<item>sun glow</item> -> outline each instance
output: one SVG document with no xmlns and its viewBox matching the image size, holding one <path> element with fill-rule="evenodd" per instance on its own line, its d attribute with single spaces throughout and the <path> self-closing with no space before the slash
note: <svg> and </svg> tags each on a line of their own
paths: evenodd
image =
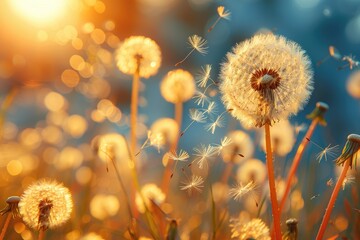
<svg viewBox="0 0 360 240">
<path fill-rule="evenodd" d="M 65 12 L 65 10 L 68 0 L 9 0 L 11 5 L 17 13 L 33 23 L 38 24 L 42 24 L 52 22 L 59 19 Z"/>
</svg>

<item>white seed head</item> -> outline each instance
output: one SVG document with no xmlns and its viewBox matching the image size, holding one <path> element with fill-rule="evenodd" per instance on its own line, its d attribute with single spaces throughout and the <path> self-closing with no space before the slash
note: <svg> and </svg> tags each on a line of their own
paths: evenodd
<svg viewBox="0 0 360 240">
<path fill-rule="evenodd" d="M 57 227 L 63 224 L 70 219 L 70 215 L 72 211 L 73 205 L 71 194 L 69 190 L 61 184 L 60 184 L 55 181 L 41 180 L 36 182 L 28 187 L 23 194 L 19 203 L 19 209 L 25 223 L 26 223 L 31 227 L 35 229 L 43 228 L 44 229 Z M 47 208 L 44 213 L 44 208 Z"/>
<path fill-rule="evenodd" d="M 231 162 L 238 163 L 245 160 L 251 158 L 254 152 L 254 146 L 253 142 L 248 134 L 242 131 L 238 130 L 239 131 L 233 131 L 228 134 L 228 137 L 231 141 L 232 142 L 225 147 L 224 147 L 221 152 L 224 162 Z"/>
<path fill-rule="evenodd" d="M 187 101 L 193 97 L 196 89 L 194 77 L 187 71 L 181 69 L 177 69 L 169 72 L 164 78 L 161 83 L 160 88 L 161 93 L 165 100 L 172 103 L 179 103 Z"/>
<path fill-rule="evenodd" d="M 170 145 L 174 143 L 177 139 L 179 132 L 179 127 L 177 123 L 174 119 L 168 118 L 161 118 L 154 122 L 151 127 L 151 134 L 152 132 L 150 139 L 151 145 L 162 146 L 165 144 L 169 144 Z"/>
<path fill-rule="evenodd" d="M 240 166 L 237 172 L 237 181 L 239 182 L 243 182 L 247 183 L 251 181 L 252 181 L 257 185 L 261 185 L 265 181 L 267 176 L 267 172 L 265 164 L 261 161 L 257 159 L 248 159 Z"/>
<path fill-rule="evenodd" d="M 139 73 L 141 77 L 148 78 L 151 76 L 156 74 L 161 64 L 161 52 L 159 47 L 156 42 L 147 37 L 141 36 L 133 36 L 124 40 L 118 48 L 116 52 L 116 63 L 120 71 L 126 74 L 133 75 L 139 67 Z"/>
<path fill-rule="evenodd" d="M 231 114 L 236 118 L 240 120 L 242 124 L 248 127 L 255 126 L 260 127 L 267 123 L 286 118 L 292 114 L 296 114 L 303 106 L 307 101 L 313 88 L 312 85 L 312 72 L 310 69 L 310 61 L 303 50 L 295 43 L 286 39 L 285 37 L 267 34 L 258 34 L 252 38 L 241 43 L 234 47 L 233 51 L 227 54 L 227 61 L 223 63 L 220 76 L 222 81 L 220 85 L 220 89 L 223 95 L 222 99 L 227 109 L 232 109 Z"/>
</svg>

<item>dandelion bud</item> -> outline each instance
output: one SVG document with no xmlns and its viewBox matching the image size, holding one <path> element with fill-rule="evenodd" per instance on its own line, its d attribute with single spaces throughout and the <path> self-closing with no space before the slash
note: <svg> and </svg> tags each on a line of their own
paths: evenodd
<svg viewBox="0 0 360 240">
<path fill-rule="evenodd" d="M 195 93 L 196 87 L 194 77 L 187 71 L 181 69 L 177 69 L 169 72 L 164 78 L 161 83 L 160 88 L 161 93 L 165 100 L 172 103 L 180 103 L 185 102 L 192 98 Z"/>
<path fill-rule="evenodd" d="M 343 165 L 347 160 L 350 161 L 350 167 L 351 169 L 354 164 L 356 168 L 356 161 L 360 153 L 359 151 L 360 147 L 360 135 L 354 134 L 350 134 L 347 138 L 347 142 L 346 142 L 341 154 L 335 161 L 337 165 Z"/>
<path fill-rule="evenodd" d="M 41 180 L 27 187 L 21 198 L 19 205 L 20 212 L 23 217 L 24 222 L 28 224 L 32 228 L 45 230 L 49 228 L 57 227 L 69 220 L 73 205 L 71 194 L 68 189 L 55 181 Z"/>
<path fill-rule="evenodd" d="M 310 61 L 301 48 L 295 43 L 283 37 L 269 34 L 258 34 L 252 38 L 241 43 L 234 47 L 233 52 L 227 54 L 227 61 L 223 63 L 220 76 L 222 80 L 220 88 L 223 95 L 222 99 L 227 109 L 232 109 L 231 114 L 236 118 L 240 120 L 242 124 L 249 127 L 253 126 L 260 127 L 266 123 L 270 123 L 280 119 L 286 119 L 289 115 L 296 114 L 307 101 L 313 88 L 312 85 L 312 73 L 310 70 Z"/>
<path fill-rule="evenodd" d="M 282 239 L 285 240 L 297 240 L 298 230 L 297 226 L 298 222 L 297 219 L 293 218 L 286 220 L 287 230 L 287 231 L 284 235 Z"/>
<path fill-rule="evenodd" d="M 349 94 L 353 97 L 357 99 L 360 99 L 360 70 L 359 70 L 352 73 L 347 81 L 347 90 Z"/>
<path fill-rule="evenodd" d="M 116 57 L 117 65 L 120 71 L 126 74 L 133 75 L 138 69 L 140 77 L 148 78 L 151 76 L 156 74 L 161 64 L 161 52 L 159 47 L 156 42 L 150 39 L 143 36 L 133 36 L 124 40 L 123 42 L 119 47 L 116 52 Z"/>
<path fill-rule="evenodd" d="M 325 119 L 324 120 L 324 115 L 327 111 L 329 108 L 328 104 L 327 104 L 323 102 L 318 102 L 316 103 L 316 107 L 309 115 L 308 113 L 307 118 L 313 120 L 317 118 L 318 118 L 320 124 L 323 124 L 321 125 L 326 126 L 327 123 Z"/>
<path fill-rule="evenodd" d="M 248 134 L 242 131 L 238 130 L 239 131 L 234 131 L 228 134 L 228 137 L 231 141 L 231 143 L 226 146 L 223 147 L 221 152 L 224 162 L 231 162 L 238 163 L 241 161 L 243 161 L 252 157 L 254 150 L 254 146 L 252 141 Z"/>
<path fill-rule="evenodd" d="M 4 214 L 12 212 L 13 218 L 18 217 L 20 217 L 19 208 L 18 209 L 18 204 L 20 200 L 20 197 L 16 196 L 12 196 L 8 198 L 7 197 L 6 203 L 8 204 L 4 209 L 0 210 L 0 215 L 4 215 Z"/>
</svg>

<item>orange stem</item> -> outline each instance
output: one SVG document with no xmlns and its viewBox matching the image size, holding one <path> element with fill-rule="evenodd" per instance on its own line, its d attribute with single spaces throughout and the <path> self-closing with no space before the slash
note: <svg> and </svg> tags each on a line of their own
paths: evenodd
<svg viewBox="0 0 360 240">
<path fill-rule="evenodd" d="M 133 76 L 132 92 L 131 99 L 131 106 L 130 125 L 130 148 L 133 154 L 134 153 L 135 153 L 137 141 L 136 133 L 137 125 L 138 104 L 138 92 L 140 79 L 139 72 L 139 63 L 137 69 L 135 72 Z M 133 160 L 135 161 L 135 157 Z"/>
<path fill-rule="evenodd" d="M 281 200 L 279 208 L 279 214 L 281 215 L 283 209 L 292 185 L 292 182 L 304 152 L 309 142 L 309 140 L 313 134 L 314 131 L 318 123 L 318 118 L 317 118 L 315 119 L 314 119 L 309 127 L 307 132 L 302 140 L 302 141 L 298 148 L 295 156 L 289 171 L 286 183 L 286 188 Z"/>
<path fill-rule="evenodd" d="M 179 130 L 180 131 L 182 125 L 183 111 L 183 103 L 181 102 L 179 102 L 175 104 L 175 113 L 174 118 L 177 124 L 179 129 L 178 134 L 170 149 L 171 152 L 175 152 L 178 150 L 177 149 L 180 136 Z M 169 159 L 164 172 L 162 182 L 162 186 L 163 192 L 164 192 L 166 196 L 169 190 L 170 178 L 171 178 L 172 170 L 171 171 L 174 161 L 170 159 Z"/>
<path fill-rule="evenodd" d="M 231 161 L 227 163 L 226 162 L 226 166 L 224 170 L 221 178 L 221 182 L 224 184 L 227 184 L 233 168 L 233 164 L 234 165 L 232 161 Z"/>
<path fill-rule="evenodd" d="M 3 240 L 5 235 L 10 222 L 11 218 L 12 215 L 9 213 L 8 212 L 6 220 L 1 232 L 0 239 L 1 240 Z"/>
<path fill-rule="evenodd" d="M 270 127 L 270 123 L 265 123 L 265 129 L 266 151 L 266 163 L 268 172 L 268 176 L 270 193 L 271 202 L 273 219 L 274 225 L 275 235 L 275 239 L 277 240 L 281 240 L 282 238 L 280 223 L 280 217 L 277 199 L 276 193 L 275 180 L 273 162 L 273 157 L 271 145 Z"/>
<path fill-rule="evenodd" d="M 328 223 L 329 222 L 332 210 L 335 204 L 336 199 L 341 188 L 344 180 L 346 177 L 347 172 L 349 168 L 351 159 L 348 159 L 345 163 L 344 167 L 338 180 L 335 186 L 333 191 L 326 209 L 325 213 L 317 235 L 316 240 L 322 240 Z"/>
<path fill-rule="evenodd" d="M 38 240 L 43 240 L 45 235 L 45 230 L 43 230 L 42 227 L 39 231 Z"/>
</svg>

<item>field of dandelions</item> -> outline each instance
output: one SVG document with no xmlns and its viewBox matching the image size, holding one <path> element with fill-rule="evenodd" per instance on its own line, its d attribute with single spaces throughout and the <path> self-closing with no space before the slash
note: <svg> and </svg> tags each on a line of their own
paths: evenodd
<svg viewBox="0 0 360 240">
<path fill-rule="evenodd" d="M 298 0 L 286 1 L 141 0 L 137 1 L 75 0 L 69 2 L 62 19 L 50 24 L 26 20 L 12 12 L 9 1 L 0 2 L 0 239 L 62 239 L 66 240 L 157 239 L 230 239 L 253 240 L 282 239 L 286 240 L 307 239 L 360 239 L 360 191 L 358 165 L 360 154 L 360 64 L 355 55 L 360 53 L 359 2 L 354 0 L 314 1 Z"/>
</svg>

